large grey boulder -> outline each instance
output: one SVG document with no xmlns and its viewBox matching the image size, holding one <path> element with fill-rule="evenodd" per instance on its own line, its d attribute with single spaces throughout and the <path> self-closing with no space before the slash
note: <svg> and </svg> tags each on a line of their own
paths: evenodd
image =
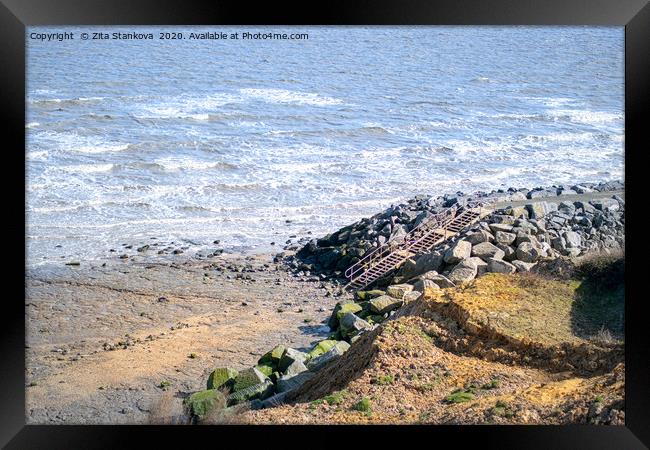
<svg viewBox="0 0 650 450">
<path fill-rule="evenodd" d="M 469 263 L 474 264 L 477 268 L 477 272 L 476 276 L 478 277 L 482 275 L 487 272 L 487 267 L 488 265 L 486 261 L 481 258 L 472 256 L 466 260 Z"/>
<path fill-rule="evenodd" d="M 494 273 L 499 273 L 510 274 L 516 272 L 516 268 L 514 265 L 500 259 L 490 258 L 488 262 L 488 271 Z"/>
<path fill-rule="evenodd" d="M 340 321 L 341 331 L 345 337 L 363 331 L 373 329 L 371 324 L 352 313 L 346 313 Z"/>
<path fill-rule="evenodd" d="M 464 240 L 459 240 L 445 253 L 444 257 L 444 261 L 449 264 L 456 264 L 465 259 L 469 258 L 471 255 L 471 251 L 472 245 L 468 241 Z"/>
<path fill-rule="evenodd" d="M 426 279 L 419 279 L 413 286 L 413 291 L 415 291 L 420 293 L 424 292 L 426 289 L 435 290 L 440 290 L 440 287 L 434 282 L 430 280 Z"/>
<path fill-rule="evenodd" d="M 523 242 L 516 248 L 516 258 L 522 261 L 531 263 L 536 262 L 539 258 L 547 256 L 544 252 L 541 247 L 537 246 L 530 242 Z"/>
<path fill-rule="evenodd" d="M 471 252 L 472 256 L 475 256 L 486 260 L 490 258 L 502 259 L 505 255 L 504 251 L 499 248 L 493 244 L 488 242 L 482 242 L 473 246 Z"/>
<path fill-rule="evenodd" d="M 413 286 L 409 284 L 399 284 L 395 285 L 391 285 L 386 288 L 386 294 L 390 296 L 395 298 L 402 299 L 405 293 L 411 291 L 413 288 Z"/>
<path fill-rule="evenodd" d="M 307 371 L 291 376 L 283 376 L 278 379 L 277 384 L 277 392 L 280 393 L 287 392 L 297 388 L 313 377 L 315 374 Z"/>
<path fill-rule="evenodd" d="M 508 232 L 498 231 L 495 234 L 495 241 L 498 243 L 508 245 L 512 244 L 515 240 L 516 238 L 516 234 Z"/>
<path fill-rule="evenodd" d="M 476 277 L 478 269 L 476 264 L 468 258 L 458 263 L 452 270 L 449 274 L 449 279 L 456 284 L 471 281 Z"/>
<path fill-rule="evenodd" d="M 292 376 L 304 372 L 308 370 L 304 363 L 300 361 L 294 361 L 293 363 L 286 368 L 284 375 L 287 376 Z"/>
<path fill-rule="evenodd" d="M 572 231 L 568 231 L 563 233 L 562 237 L 563 237 L 565 241 L 567 246 L 570 248 L 579 248 L 581 247 L 582 239 L 580 235 L 576 232 Z"/>
<path fill-rule="evenodd" d="M 617 211 L 620 207 L 619 202 L 614 199 L 610 198 L 601 199 L 593 200 L 590 203 L 597 209 L 603 211 Z"/>
<path fill-rule="evenodd" d="M 370 311 L 376 314 L 382 315 L 400 307 L 403 303 L 403 301 L 387 295 L 383 295 L 369 300 Z"/>
<path fill-rule="evenodd" d="M 494 237 L 490 232 L 483 230 L 479 230 L 468 234 L 465 238 L 465 240 L 473 245 L 473 246 L 481 243 L 493 241 Z"/>
<path fill-rule="evenodd" d="M 279 361 L 278 368 L 281 372 L 285 372 L 288 367 L 294 362 L 298 361 L 304 364 L 309 358 L 308 354 L 291 348 L 287 348 Z"/>
<path fill-rule="evenodd" d="M 454 283 L 446 277 L 434 271 L 431 271 L 423 274 L 418 278 L 421 280 L 429 280 L 433 282 L 441 288 L 446 288 L 455 287 Z"/>
<path fill-rule="evenodd" d="M 510 233 L 513 229 L 513 225 L 507 224 L 496 223 L 492 223 L 488 225 L 490 229 L 493 233 L 502 232 Z"/>
<path fill-rule="evenodd" d="M 400 271 L 406 280 L 427 272 L 439 270 L 443 263 L 443 256 L 438 253 L 433 252 L 422 255 L 411 263 L 407 260 Z"/>
<path fill-rule="evenodd" d="M 516 252 L 514 248 L 510 246 L 502 244 L 498 244 L 497 247 L 504 252 L 504 257 L 503 255 L 502 259 L 509 262 L 515 259 L 516 259 Z"/>
<path fill-rule="evenodd" d="M 518 272 L 528 272 L 537 264 L 535 263 L 528 263 L 518 260 L 514 260 L 513 262 L 512 260 L 512 265 L 516 268 Z"/>
<path fill-rule="evenodd" d="M 329 350 L 321 355 L 314 358 L 308 362 L 307 366 L 310 371 L 315 372 L 319 370 L 329 362 L 339 357 L 345 353 L 351 345 L 344 341 L 340 341 Z"/>
<path fill-rule="evenodd" d="M 552 202 L 535 202 L 524 206 L 528 209 L 530 218 L 535 219 L 542 218 L 551 212 L 557 210 L 557 204 Z"/>
</svg>

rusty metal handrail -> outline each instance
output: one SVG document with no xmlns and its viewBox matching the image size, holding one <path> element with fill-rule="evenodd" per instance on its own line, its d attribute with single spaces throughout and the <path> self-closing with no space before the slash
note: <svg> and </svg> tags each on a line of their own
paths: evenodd
<svg viewBox="0 0 650 450">
<path fill-rule="evenodd" d="M 345 273 L 345 276 L 352 281 L 355 275 L 361 271 L 365 273 L 365 269 L 369 268 L 374 261 L 380 260 L 387 256 L 387 251 L 390 250 L 389 254 L 392 253 L 394 248 L 399 248 L 402 244 L 407 243 L 407 246 L 403 249 L 408 250 L 423 239 L 429 236 L 430 233 L 425 233 L 414 241 L 408 241 L 409 235 L 414 235 L 419 231 L 431 227 L 432 229 L 446 227 L 458 216 L 458 210 L 471 209 L 478 207 L 482 207 L 484 203 L 479 201 L 469 202 L 464 205 L 454 205 L 428 218 L 408 233 L 402 242 L 390 241 L 380 246 L 371 252 L 362 259 L 348 268 Z"/>
</svg>

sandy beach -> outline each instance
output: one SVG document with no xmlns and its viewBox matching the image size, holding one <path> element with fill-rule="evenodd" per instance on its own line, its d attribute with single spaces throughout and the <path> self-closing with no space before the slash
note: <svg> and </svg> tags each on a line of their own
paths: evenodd
<svg viewBox="0 0 650 450">
<path fill-rule="evenodd" d="M 224 255 L 205 262 L 178 255 L 177 261 L 154 264 L 116 258 L 106 261 L 106 265 L 82 263 L 78 266 L 42 267 L 28 271 L 26 282 L 26 404 L 27 424 L 75 423 L 80 424 L 148 423 L 151 411 L 166 391 L 176 396 L 204 388 L 206 376 L 216 363 L 239 368 L 251 365 L 270 347 L 279 343 L 289 343 L 292 347 L 301 348 L 327 335 L 328 330 L 321 322 L 327 319 L 337 299 L 333 286 L 314 277 L 294 275 L 268 255 L 242 256 Z M 173 404 L 181 408 L 181 400 Z"/>
</svg>

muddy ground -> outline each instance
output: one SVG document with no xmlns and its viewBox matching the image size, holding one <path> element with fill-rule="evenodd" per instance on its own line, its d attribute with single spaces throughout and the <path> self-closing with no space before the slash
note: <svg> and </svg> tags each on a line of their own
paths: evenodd
<svg viewBox="0 0 650 450">
<path fill-rule="evenodd" d="M 26 280 L 26 417 L 28 424 L 93 424 L 148 423 L 151 411 L 163 395 L 175 397 L 170 413 L 180 413 L 181 399 L 189 393 L 203 388 L 208 374 L 217 365 L 244 368 L 253 365 L 262 353 L 280 343 L 300 349 L 327 335 L 328 329 L 323 323 L 338 299 L 332 285 L 315 277 L 302 277 L 290 274 L 282 264 L 275 264 L 269 254 L 244 257 L 224 254 L 207 262 L 178 258 L 178 262 L 149 263 L 117 258 L 94 264 L 46 266 L 28 270 Z"/>
</svg>

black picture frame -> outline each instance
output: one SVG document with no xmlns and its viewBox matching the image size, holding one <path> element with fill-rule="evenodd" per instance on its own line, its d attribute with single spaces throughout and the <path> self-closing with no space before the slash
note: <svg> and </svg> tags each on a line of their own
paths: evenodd
<svg viewBox="0 0 650 450">
<path fill-rule="evenodd" d="M 14 295 L 5 294 L 2 310 L 0 360 L 2 379 L 0 383 L 0 443 L 8 448 L 120 448 L 135 445 L 135 438 L 145 438 L 152 447 L 155 440 L 170 444 L 175 439 L 187 445 L 189 439 L 202 438 L 216 444 L 229 437 L 243 443 L 253 439 L 282 443 L 290 437 L 282 427 L 211 427 L 113 426 L 47 426 L 25 425 L 25 371 L 24 362 L 25 318 L 24 303 L 19 297 L 24 291 L 24 217 L 21 212 L 25 202 L 24 148 L 25 144 L 25 27 L 39 25 L 295 25 L 612 25 L 625 27 L 625 174 L 627 202 L 636 203 L 635 198 L 641 195 L 644 168 L 641 161 L 647 148 L 643 116 L 650 98 L 650 6 L 647 0 L 538 0 L 447 0 L 367 1 L 337 0 L 279 4 L 271 2 L 253 6 L 241 1 L 217 1 L 205 4 L 197 1 L 147 0 L 133 1 L 62 0 L 0 0 L 0 51 L 1 121 L 4 126 L 5 159 L 10 154 L 10 161 L 5 168 L 5 200 L 12 200 L 8 241 L 15 245 L 4 271 L 5 286 L 12 284 Z M 304 445 L 338 445 L 350 439 L 368 445 L 383 441 L 388 435 L 408 445 L 416 445 L 406 434 L 419 434 L 432 444 L 447 442 L 503 448 L 646 448 L 650 443 L 650 399 L 648 363 L 650 357 L 643 308 L 646 296 L 640 279 L 633 276 L 628 261 L 626 279 L 626 426 L 505 426 L 301 427 L 292 430 Z M 641 262 L 641 240 L 642 208 L 627 210 L 626 235 L 631 234 L 632 245 L 626 246 L 626 259 Z M 330 439 L 318 439 L 320 433 L 327 433 Z"/>
</svg>

